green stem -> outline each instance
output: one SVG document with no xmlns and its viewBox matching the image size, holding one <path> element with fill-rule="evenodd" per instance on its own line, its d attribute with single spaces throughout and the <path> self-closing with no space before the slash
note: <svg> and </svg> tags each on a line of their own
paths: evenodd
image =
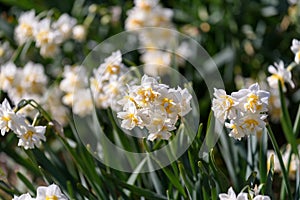
<svg viewBox="0 0 300 200">
<path fill-rule="evenodd" d="M 274 148 L 276 154 L 278 158 L 280 166 L 282 171 L 284 183 L 286 187 L 288 196 L 289 198 L 287 199 L 292 199 L 292 196 L 290 184 L 288 179 L 288 175 L 286 170 L 284 164 L 279 147 L 276 141 L 275 137 L 271 128 L 269 124 L 266 127 L 268 131 L 268 134 Z"/>
</svg>

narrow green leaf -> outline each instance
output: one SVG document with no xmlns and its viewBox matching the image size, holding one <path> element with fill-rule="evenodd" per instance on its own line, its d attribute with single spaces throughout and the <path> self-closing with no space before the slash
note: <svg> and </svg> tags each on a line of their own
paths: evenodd
<svg viewBox="0 0 300 200">
<path fill-rule="evenodd" d="M 300 103 L 299 105 L 295 121 L 294 122 L 293 132 L 296 138 L 299 136 L 300 130 Z"/>
<path fill-rule="evenodd" d="M 18 178 L 22 181 L 27 188 L 28 189 L 33 193 L 31 194 L 35 194 L 36 190 L 34 186 L 32 185 L 32 181 L 28 180 L 27 177 L 25 177 L 22 173 L 18 172 L 17 173 Z"/>
<path fill-rule="evenodd" d="M 218 169 L 215 163 L 215 161 L 213 153 L 213 149 L 212 149 L 209 154 L 209 161 L 210 167 L 212 170 L 219 185 L 219 186 L 223 192 L 224 191 L 227 190 L 228 186 L 229 186 L 229 182 L 227 178 L 223 173 L 222 171 Z"/>
<path fill-rule="evenodd" d="M 163 170 L 165 174 L 169 179 L 170 181 L 178 190 L 184 197 L 185 199 L 187 196 L 183 187 L 180 183 L 178 177 L 176 177 L 168 168 L 164 168 L 161 170 Z"/>
<path fill-rule="evenodd" d="M 268 133 L 276 154 L 278 158 L 280 165 L 283 176 L 283 178 L 287 191 L 287 192 L 289 199 L 292 199 L 292 196 L 290 184 L 288 177 L 287 170 L 286 172 L 285 166 L 283 161 L 282 156 L 277 143 L 274 135 L 270 126 L 268 124 L 267 127 Z"/>
<path fill-rule="evenodd" d="M 267 148 L 268 144 L 267 135 L 266 129 L 264 129 L 261 136 L 259 147 L 259 163 L 260 181 L 262 183 L 266 183 L 267 175 Z"/>
<path fill-rule="evenodd" d="M 282 127 L 286 138 L 289 143 L 291 144 L 293 152 L 297 155 L 299 155 L 297 147 L 295 135 L 294 136 L 292 124 L 289 114 L 286 104 L 285 99 L 283 92 L 282 86 L 280 81 L 278 81 L 279 91 L 280 95 L 280 99 L 282 111 L 281 120 Z"/>
<path fill-rule="evenodd" d="M 264 191 L 266 192 L 264 193 L 270 196 L 273 194 L 272 189 L 273 182 L 274 168 L 274 155 L 271 155 L 270 160 L 270 167 L 266 181 L 265 187 Z"/>
<path fill-rule="evenodd" d="M 178 161 L 178 166 L 180 173 L 181 178 L 182 178 L 185 185 L 189 193 L 191 193 L 193 189 L 193 185 L 192 181 L 191 181 L 186 173 L 184 166 L 182 163 L 183 162 Z"/>
</svg>

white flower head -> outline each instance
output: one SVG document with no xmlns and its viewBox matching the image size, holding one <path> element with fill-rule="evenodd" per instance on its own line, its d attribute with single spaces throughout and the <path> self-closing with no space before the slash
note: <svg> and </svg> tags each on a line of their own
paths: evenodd
<svg viewBox="0 0 300 200">
<path fill-rule="evenodd" d="M 41 64 L 37 64 L 32 62 L 28 62 L 24 67 L 22 71 L 22 76 L 23 76 L 22 80 L 22 84 L 25 88 L 33 93 L 38 94 L 40 94 L 44 92 L 45 91 L 48 80 L 48 79 L 44 71 L 44 68 Z"/>
<path fill-rule="evenodd" d="M 282 86 L 284 92 L 285 90 L 286 92 L 286 88 L 284 84 L 285 82 L 289 83 L 292 88 L 296 87 L 295 86 L 292 80 L 292 75 L 290 70 L 284 67 L 284 65 L 283 61 L 278 62 L 280 63 L 274 63 L 274 67 L 273 65 L 269 65 L 268 70 L 272 75 L 267 78 L 268 83 L 271 88 L 278 88 L 278 82 L 279 80 Z"/>
<path fill-rule="evenodd" d="M 41 186 L 37 188 L 37 193 L 36 200 L 43 200 L 47 199 L 52 200 L 68 200 L 68 198 L 63 194 L 58 186 L 54 184 L 51 185 L 47 187 L 45 186 Z"/>
<path fill-rule="evenodd" d="M 87 31 L 86 27 L 83 25 L 77 25 L 73 27 L 72 32 L 72 38 L 77 41 L 81 42 L 85 40 L 86 39 Z"/>
<path fill-rule="evenodd" d="M 219 194 L 219 196 L 220 200 L 248 200 L 248 194 L 246 193 L 239 193 L 237 197 L 232 187 L 231 186 L 228 190 L 228 191 L 227 195 L 226 193 L 223 193 Z"/>
<path fill-rule="evenodd" d="M 51 27 L 51 19 L 47 18 L 43 19 L 38 23 L 35 31 L 34 34 L 36 45 L 36 47 L 46 46 L 54 43 L 58 43 L 59 39 L 60 41 L 59 34 L 59 33 L 54 31 Z"/>
<path fill-rule="evenodd" d="M 22 126 L 17 132 L 17 135 L 19 138 L 18 146 L 23 146 L 25 150 L 26 149 L 32 149 L 41 145 L 41 141 L 46 141 L 45 133 L 46 129 L 46 127 L 44 126 L 40 126 L 24 125 L 26 126 Z"/>
<path fill-rule="evenodd" d="M 237 116 L 237 118 L 229 121 L 231 122 L 229 123 L 225 123 L 226 128 L 232 129 L 231 130 L 230 134 L 228 135 L 238 140 L 241 140 L 243 137 L 255 134 L 260 131 L 265 127 L 265 122 L 263 121 L 267 116 L 268 115 L 254 114 L 247 114 L 244 116 Z"/>
<path fill-rule="evenodd" d="M 138 116 L 138 112 L 136 108 L 134 103 L 128 103 L 127 106 L 126 111 L 120 112 L 117 113 L 117 117 L 123 120 L 122 121 L 121 127 L 127 129 L 127 130 L 131 130 L 136 126 L 137 126 L 141 125 L 142 121 L 140 117 Z"/>
<path fill-rule="evenodd" d="M 270 93 L 266 91 L 262 90 L 260 90 L 258 83 L 254 83 L 247 89 L 242 89 L 237 92 L 232 92 L 232 97 L 238 100 L 239 104 L 239 105 L 244 111 L 254 113 L 266 112 L 267 111 L 267 107 L 269 103 L 269 99 Z"/>
<path fill-rule="evenodd" d="M 52 28 L 57 31 L 58 31 L 62 38 L 62 40 L 66 40 L 70 38 L 71 36 L 73 27 L 76 25 L 77 21 L 76 19 L 72 17 L 65 13 L 61 15 L 57 21 L 52 24 Z"/>
<path fill-rule="evenodd" d="M 149 50 L 151 51 L 147 51 L 141 56 L 141 60 L 144 64 L 144 72 L 149 75 L 153 76 L 162 75 L 166 74 L 170 72 L 170 68 L 169 67 L 171 63 L 171 55 L 169 52 L 165 52 L 160 50 Z"/>
<path fill-rule="evenodd" d="M 68 65 L 64 67 L 63 78 L 59 86 L 61 90 L 67 93 L 73 93 L 76 91 L 74 90 L 84 89 L 87 85 L 86 71 L 84 67 L 82 66 L 70 66 Z"/>
<path fill-rule="evenodd" d="M 3 99 L 5 100 L 0 105 L 0 123 L 1 135 L 4 136 L 6 132 L 10 131 L 11 130 L 15 132 L 17 132 L 20 128 L 21 126 L 25 124 L 25 120 L 21 115 L 17 115 L 13 110 L 10 105 L 7 99 Z"/>
<path fill-rule="evenodd" d="M 224 122 L 227 118 L 232 119 L 234 119 L 236 116 L 236 110 L 235 105 L 236 107 L 239 103 L 236 98 L 226 94 L 226 91 L 222 89 L 218 89 L 214 88 L 214 97 L 215 97 L 212 102 L 212 109 L 214 112 L 215 117 L 222 122 Z"/>
<path fill-rule="evenodd" d="M 152 141 L 156 139 L 169 139 L 172 131 L 176 129 L 175 125 L 179 117 L 182 117 L 187 114 L 191 110 L 190 103 L 192 97 L 186 89 L 182 90 L 181 88 L 175 89 L 164 84 L 160 84 L 156 78 L 150 77 L 146 75 L 142 76 L 141 85 L 134 85 L 128 86 L 128 93 L 120 100 L 118 102 L 123 108 L 123 112 L 118 112 L 118 118 L 122 119 L 122 127 L 130 130 L 137 126 L 142 128 L 145 127 L 150 132 L 147 139 Z"/>
<path fill-rule="evenodd" d="M 21 15 L 18 20 L 18 25 L 15 30 L 15 38 L 19 45 L 21 45 L 25 43 L 28 40 L 33 38 L 36 27 L 37 27 L 38 21 L 35 15 L 35 11 L 33 10 L 26 12 L 21 14 Z"/>
<path fill-rule="evenodd" d="M 134 0 L 134 2 L 135 6 L 146 11 L 151 9 L 155 7 L 158 4 L 159 0 Z"/>
<path fill-rule="evenodd" d="M 94 103 L 92 98 L 91 91 L 88 89 L 81 89 L 79 90 L 78 90 L 74 93 L 73 100 L 72 104 L 73 112 L 81 117 L 87 116 L 87 115 L 91 114 L 94 107 Z"/>
<path fill-rule="evenodd" d="M 254 197 L 253 200 L 271 200 L 269 196 L 262 195 L 258 195 Z"/>
<path fill-rule="evenodd" d="M 8 62 L 1 66 L 0 71 L 0 88 L 5 91 L 8 92 L 13 86 L 14 80 L 15 82 L 15 77 L 17 73 L 18 70 L 16 66 L 13 62 Z"/>
<path fill-rule="evenodd" d="M 295 59 L 294 59 L 297 64 L 299 64 L 300 60 L 300 41 L 296 39 L 294 39 L 293 38 L 292 43 L 291 49 L 294 54 L 295 54 Z"/>
<path fill-rule="evenodd" d="M 20 196 L 13 196 L 15 197 L 11 200 L 33 200 L 35 199 L 31 197 L 29 193 L 25 193 L 27 194 L 23 194 Z"/>
</svg>

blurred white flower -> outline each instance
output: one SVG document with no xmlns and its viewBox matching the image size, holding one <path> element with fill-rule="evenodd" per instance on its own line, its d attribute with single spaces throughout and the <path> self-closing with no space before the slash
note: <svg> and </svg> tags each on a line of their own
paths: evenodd
<svg viewBox="0 0 300 200">
<path fill-rule="evenodd" d="M 52 28 L 60 33 L 61 36 L 63 41 L 69 39 L 71 36 L 73 27 L 76 25 L 77 21 L 76 19 L 72 17 L 65 13 L 61 15 L 57 21 L 52 24 Z"/>
<path fill-rule="evenodd" d="M 115 111 L 119 111 L 121 110 L 120 106 L 117 102 L 122 98 L 123 94 L 127 89 L 126 85 L 131 83 L 135 79 L 128 73 L 128 70 L 122 62 L 122 55 L 120 51 L 117 51 L 112 53 L 109 57 L 107 57 L 104 61 L 98 68 L 94 70 L 93 75 L 90 79 L 90 83 L 91 89 L 95 103 L 98 108 L 106 108 L 111 107 Z"/>
<path fill-rule="evenodd" d="M 46 200 L 44 199 L 53 200 L 68 200 L 68 198 L 63 194 L 58 186 L 54 184 L 51 185 L 46 187 L 47 186 L 41 186 L 37 188 L 37 193 L 36 200 Z"/>
<path fill-rule="evenodd" d="M 48 81 L 48 77 L 46 75 L 44 71 L 44 67 L 40 64 L 37 64 L 32 62 L 28 62 L 24 67 L 22 71 L 22 86 L 27 89 L 30 90 L 31 93 L 37 94 L 41 94 L 45 92 Z"/>
<path fill-rule="evenodd" d="M 25 119 L 20 115 L 16 114 L 12 108 L 11 107 L 7 99 L 3 99 L 5 100 L 0 105 L 0 124 L 1 134 L 3 137 L 6 133 L 7 132 L 11 130 L 15 132 L 17 132 L 21 127 L 21 126 L 25 125 Z"/>
<path fill-rule="evenodd" d="M 290 144 L 289 143 L 281 153 L 284 165 L 287 168 L 289 162 L 289 158 L 290 159 L 289 174 L 288 174 L 290 179 L 294 180 L 296 179 L 297 171 L 298 170 L 300 165 L 300 161 L 298 157 L 293 153 L 292 152 L 292 149 Z M 278 157 L 277 156 L 273 150 L 268 150 L 267 155 L 268 159 L 267 166 L 269 170 L 270 168 L 270 158 L 273 154 L 274 156 L 274 171 L 282 175 L 282 172 Z M 298 151 L 300 151 L 300 145 L 298 145 Z M 292 154 L 291 158 L 290 157 L 290 156 L 291 152 Z"/>
<path fill-rule="evenodd" d="M 273 65 L 269 65 L 268 70 L 272 75 L 267 78 L 268 83 L 271 88 L 278 88 L 278 82 L 279 80 L 282 86 L 284 92 L 285 90 L 286 92 L 286 88 L 284 84 L 285 82 L 289 83 L 292 88 L 296 87 L 295 86 L 292 80 L 292 76 L 290 71 L 289 69 L 284 67 L 284 65 L 283 61 L 278 62 L 280 63 L 274 63 L 274 67 Z"/>
<path fill-rule="evenodd" d="M 298 64 L 299 64 L 300 60 L 300 41 L 296 39 L 293 39 L 292 42 L 292 46 L 290 47 L 292 51 L 295 55 L 294 61 Z"/>
<path fill-rule="evenodd" d="M 33 38 L 38 22 L 38 21 L 35 15 L 35 11 L 33 10 L 26 12 L 21 14 L 21 15 L 18 20 L 18 25 L 15 29 L 15 38 L 19 45 L 25 44 L 24 43 L 28 40 Z"/>
<path fill-rule="evenodd" d="M 134 0 L 134 2 L 135 6 L 146 11 L 147 11 L 153 8 L 158 4 L 159 0 Z"/>
<path fill-rule="evenodd" d="M 81 42 L 85 40 L 86 39 L 87 31 L 86 27 L 83 25 L 77 25 L 73 27 L 72 32 L 72 38 L 77 41 Z"/>
<path fill-rule="evenodd" d="M 162 50 L 148 50 L 150 51 L 146 51 L 141 57 L 141 60 L 144 64 L 144 72 L 149 75 L 152 76 L 162 75 L 167 73 L 170 72 L 171 57 L 170 53 L 161 51 Z"/>
<path fill-rule="evenodd" d="M 19 139 L 18 146 L 23 146 L 25 150 L 26 149 L 32 149 L 41 145 L 41 141 L 46 141 L 45 133 L 46 129 L 46 127 L 44 126 L 40 126 L 24 125 L 16 132 Z"/>
<path fill-rule="evenodd" d="M 234 119 L 236 116 L 236 110 L 235 106 L 239 104 L 239 102 L 235 98 L 231 96 L 226 94 L 226 91 L 222 89 L 218 89 L 214 88 L 214 97 L 215 97 L 212 102 L 212 109 L 214 112 L 215 117 L 222 122 L 224 122 L 227 118 L 232 119 Z"/>
<path fill-rule="evenodd" d="M 12 87 L 15 77 L 17 73 L 17 69 L 16 65 L 12 62 L 7 62 L 7 63 L 1 66 L 0 71 L 0 88 L 5 91 L 9 91 Z"/>
<path fill-rule="evenodd" d="M 84 67 L 82 66 L 70 66 L 68 65 L 64 67 L 63 78 L 63 79 L 60 83 L 59 87 L 62 91 L 66 93 L 62 100 L 64 104 L 69 105 L 67 106 L 72 106 L 72 104 L 74 100 L 74 94 L 77 90 L 81 90 L 86 88 L 87 86 L 87 82 L 86 71 Z"/>
<path fill-rule="evenodd" d="M 36 46 L 36 47 L 40 47 L 40 54 L 45 57 L 54 57 L 58 52 L 58 46 L 62 41 L 63 39 L 61 34 L 60 36 L 60 32 L 51 28 L 51 19 L 47 18 L 45 18 L 38 22 L 38 23 L 35 30 L 34 35 Z"/>
<path fill-rule="evenodd" d="M 1 69 L 0 80 L 0 88 L 7 93 L 10 99 L 16 104 L 22 99 L 27 98 L 31 98 L 39 101 L 46 90 L 47 82 L 48 84 L 48 79 L 41 64 L 37 64 L 32 62 L 28 62 L 24 67 L 25 68 L 20 68 L 16 67 L 14 63 L 9 62 L 1 66 L 0 71 Z"/>
<path fill-rule="evenodd" d="M 94 107 L 94 103 L 91 95 L 91 91 L 88 89 L 81 89 L 75 91 L 73 100 L 72 105 L 73 112 L 81 117 L 83 117 L 91 114 Z"/>
<path fill-rule="evenodd" d="M 269 196 L 262 195 L 258 195 L 254 197 L 253 200 L 271 200 Z"/>
<path fill-rule="evenodd" d="M 25 193 L 27 194 L 23 194 L 20 196 L 13 196 L 15 197 L 11 200 L 33 200 L 35 199 L 31 197 L 29 193 Z"/>
<path fill-rule="evenodd" d="M 54 87 L 49 89 L 45 94 L 42 101 L 43 108 L 51 114 L 52 118 L 64 126 L 65 125 L 67 125 L 68 119 L 69 109 L 68 111 L 67 107 L 62 104 L 62 97 L 63 93 L 62 92 L 58 87 L 59 86 L 54 86 Z"/>
<path fill-rule="evenodd" d="M 239 193 L 237 197 L 232 187 L 231 186 L 228 190 L 228 191 L 227 195 L 226 193 L 223 193 L 219 194 L 219 196 L 220 200 L 248 200 L 248 194 L 246 193 Z"/>
</svg>

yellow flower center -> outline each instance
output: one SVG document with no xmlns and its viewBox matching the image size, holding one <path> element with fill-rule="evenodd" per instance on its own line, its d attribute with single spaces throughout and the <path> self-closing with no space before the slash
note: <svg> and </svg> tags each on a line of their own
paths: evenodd
<svg viewBox="0 0 300 200">
<path fill-rule="evenodd" d="M 24 133 L 24 136 L 25 140 L 31 139 L 34 134 L 35 133 L 31 131 L 27 131 L 25 135 Z M 47 198 L 46 197 L 46 199 L 47 199 Z"/>
<path fill-rule="evenodd" d="M 162 101 L 162 104 L 161 104 L 165 109 L 167 113 L 170 113 L 171 111 L 173 100 L 173 99 L 164 98 Z"/>
<path fill-rule="evenodd" d="M 6 115 L 5 115 L 1 117 L 2 120 L 6 122 L 10 121 L 11 120 L 10 116 Z"/>
<path fill-rule="evenodd" d="M 21 25 L 21 29 L 24 31 L 26 36 L 29 37 L 27 36 L 32 36 L 33 34 L 33 30 L 32 26 L 26 23 L 22 23 Z"/>
<path fill-rule="evenodd" d="M 46 199 L 44 200 L 58 200 L 58 197 L 54 195 L 50 196 L 46 196 Z"/>
<path fill-rule="evenodd" d="M 127 115 L 127 118 L 131 120 L 133 123 L 137 124 L 138 122 L 138 120 L 136 116 L 132 113 L 131 113 Z"/>
<path fill-rule="evenodd" d="M 259 110 L 261 109 L 261 105 L 258 105 L 259 99 L 260 98 L 256 95 L 252 93 L 252 94 L 249 95 L 247 99 L 247 103 L 245 104 L 245 108 L 248 110 L 253 110 L 255 108 Z"/>
<path fill-rule="evenodd" d="M 273 74 L 271 77 L 271 78 L 279 80 L 282 86 L 284 85 L 284 81 L 283 77 L 277 74 Z"/>
<path fill-rule="evenodd" d="M 144 2 L 143 1 L 140 5 L 141 9 L 142 9 L 146 11 L 150 11 L 151 10 L 151 6 L 148 4 Z"/>
<path fill-rule="evenodd" d="M 106 72 L 110 74 L 119 74 L 120 70 L 120 66 L 116 65 L 113 65 L 109 64 L 106 69 Z"/>
<path fill-rule="evenodd" d="M 257 126 L 259 125 L 258 121 L 257 121 L 253 119 L 246 119 L 248 120 L 244 120 L 246 121 L 244 122 L 247 127 L 248 128 L 252 128 L 252 129 Z"/>
<path fill-rule="evenodd" d="M 157 94 L 151 89 L 153 88 L 148 88 L 146 89 L 142 89 L 137 92 L 137 94 L 141 96 L 142 98 L 142 103 L 144 104 L 148 104 L 148 102 L 153 102 L 157 96 Z"/>
<path fill-rule="evenodd" d="M 40 31 L 37 36 L 37 40 L 42 44 L 48 44 L 49 42 L 49 38 L 48 37 L 49 31 L 45 30 L 44 31 Z"/>
<path fill-rule="evenodd" d="M 142 27 L 144 23 L 140 20 L 136 19 L 132 19 L 131 23 L 136 26 L 138 26 Z"/>
</svg>

